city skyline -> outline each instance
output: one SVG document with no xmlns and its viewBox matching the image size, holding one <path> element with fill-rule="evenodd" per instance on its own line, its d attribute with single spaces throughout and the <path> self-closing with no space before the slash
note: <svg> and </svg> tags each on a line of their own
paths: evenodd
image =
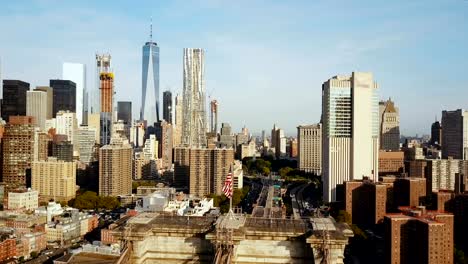
<svg viewBox="0 0 468 264">
<path fill-rule="evenodd" d="M 169 88 L 174 94 L 182 91 L 182 47 L 200 47 L 206 49 L 206 92 L 220 102 L 219 121 L 231 123 L 235 132 L 245 125 L 256 134 L 276 123 L 285 129 L 286 135 L 294 135 L 296 125 L 317 123 L 320 118 L 320 94 L 321 82 L 333 75 L 357 71 L 372 71 L 381 88 L 380 99 L 392 98 L 401 109 L 401 135 L 428 134 L 435 115 L 440 119 L 442 109 L 453 110 L 466 107 L 463 99 L 468 93 L 459 78 L 467 67 L 466 54 L 467 33 L 465 29 L 467 1 L 421 1 L 409 3 L 398 1 L 376 4 L 365 1 L 359 4 L 345 4 L 346 8 L 334 9 L 339 5 L 332 3 L 315 3 L 299 2 L 295 5 L 273 2 L 267 3 L 227 2 L 166 2 L 145 6 L 145 10 L 125 3 L 115 3 L 102 17 L 96 14 L 105 3 L 95 3 L 88 7 L 71 3 L 61 4 L 45 1 L 26 3 L 7 3 L 2 7 L 0 29 L 14 41 L 0 43 L 3 79 L 18 79 L 31 83 L 31 87 L 48 84 L 48 80 L 60 78 L 63 61 L 87 64 L 87 89 L 93 89 L 93 59 L 96 51 L 112 53 L 116 75 L 116 101 L 131 100 L 135 119 L 139 113 L 141 94 L 132 92 L 141 85 L 141 43 L 147 39 L 148 18 L 152 16 L 154 23 L 154 37 L 164 51 L 161 61 L 161 91 Z M 86 22 L 66 24 L 63 28 L 54 26 L 60 21 L 80 21 L 81 17 L 90 17 Z M 97 30 L 104 22 L 119 25 L 103 31 Z M 323 15 L 309 16 L 310 12 L 318 14 L 326 8 L 336 10 Z M 284 90 L 291 91 L 290 100 L 284 100 Z M 35 38 L 35 46 L 24 46 L 31 38 Z M 201 18 L 198 13 L 208 13 L 213 17 Z M 18 17 L 23 19 L 18 23 L 6 23 Z M 251 98 L 265 98 L 268 100 L 246 100 L 246 94 Z M 67 14 L 68 19 L 64 19 L 51 14 Z M 242 55 L 233 57 L 232 51 Z M 425 98 L 418 102 L 414 98 Z M 274 102 L 275 107 L 267 106 Z"/>
</svg>

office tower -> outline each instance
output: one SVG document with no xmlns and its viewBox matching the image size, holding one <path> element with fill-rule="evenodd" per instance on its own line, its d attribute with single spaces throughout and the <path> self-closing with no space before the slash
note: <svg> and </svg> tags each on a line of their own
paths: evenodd
<svg viewBox="0 0 468 264">
<path fill-rule="evenodd" d="M 452 214 L 433 211 L 428 211 L 423 207 L 418 208 L 405 208 L 402 214 L 393 214 L 385 216 L 384 221 L 384 255 L 385 263 L 391 264 L 396 263 L 417 263 L 440 264 L 453 264 L 453 259 L 454 217 Z"/>
<path fill-rule="evenodd" d="M 442 111 L 442 123 L 443 127 L 442 134 L 442 158 L 447 159 L 445 158 L 451 157 L 455 159 L 466 159 L 468 152 L 468 111 L 461 109 L 451 111 Z"/>
<path fill-rule="evenodd" d="M 184 48 L 183 68 L 183 112 L 182 135 L 182 145 L 189 147 L 201 147 L 206 146 L 206 125 L 205 102 L 206 101 L 205 94 L 204 69 L 204 50 L 196 48 Z"/>
<path fill-rule="evenodd" d="M 51 156 L 47 161 L 36 161 L 32 163 L 31 173 L 32 189 L 39 191 L 41 201 L 48 201 L 52 199 L 58 202 L 67 202 L 75 197 L 76 191 L 76 162 L 70 162 L 62 161 Z"/>
<path fill-rule="evenodd" d="M 387 187 L 385 184 L 377 183 L 367 180 L 363 180 L 361 181 L 346 181 L 344 184 L 344 199 L 345 209 L 351 217 L 352 223 L 359 226 L 372 227 L 376 224 L 382 222 L 386 213 L 387 191 Z"/>
<path fill-rule="evenodd" d="M 76 145 L 75 138 L 75 134 L 78 128 L 77 122 L 76 115 L 74 112 L 64 111 L 59 111 L 56 115 L 56 134 L 66 135 L 67 136 L 67 140 L 71 142 L 72 144 Z"/>
<path fill-rule="evenodd" d="M 49 148 L 52 144 L 52 139 L 48 133 L 40 130 L 36 127 L 34 134 L 34 148 L 33 161 L 36 161 L 47 160 L 47 159 L 49 155 Z"/>
<path fill-rule="evenodd" d="M 400 136 L 400 132 L 399 125 L 400 127 L 399 114 L 399 110 L 391 99 L 386 100 L 388 101 L 383 101 L 379 102 L 380 134 L 380 149 L 385 150 L 389 150 L 394 151 L 399 150 Z"/>
<path fill-rule="evenodd" d="M 458 174 L 468 175 L 468 160 L 448 159 L 442 159 L 440 160 L 427 160 L 426 175 L 427 183 L 427 192 L 434 192 L 440 190 L 455 190 L 455 186 L 456 176 Z"/>
<path fill-rule="evenodd" d="M 274 136 L 275 142 L 275 153 L 277 158 L 285 157 L 286 155 L 286 142 L 287 144 L 286 138 L 284 132 L 284 130 L 279 128 L 276 128 L 276 135 Z"/>
<path fill-rule="evenodd" d="M 63 64 L 62 78 L 65 80 L 70 80 L 76 84 L 76 103 L 75 101 L 76 109 L 76 114 L 79 125 L 87 124 L 87 116 L 88 112 L 87 105 L 88 107 L 86 92 L 87 94 L 86 83 L 86 68 L 84 64 L 76 63 L 70 63 L 67 62 Z"/>
<path fill-rule="evenodd" d="M 402 151 L 379 151 L 379 164 L 378 166 L 379 176 L 390 175 L 402 175 L 400 174 L 404 172 L 404 152 Z"/>
<path fill-rule="evenodd" d="M 3 97 L 2 101 L 1 114 L 2 118 L 5 122 L 9 122 L 9 116 L 26 116 L 26 92 L 29 91 L 30 84 L 19 80 L 3 80 Z"/>
<path fill-rule="evenodd" d="M 363 179 L 365 176 L 376 182 L 378 173 L 378 144 L 379 130 L 378 88 L 373 79 L 372 73 L 363 73 L 353 72 L 351 76 L 335 76 L 324 83 L 322 87 L 322 108 L 323 128 L 322 143 L 322 168 L 324 201 L 329 202 L 336 201 L 336 186 L 346 181 Z"/>
<path fill-rule="evenodd" d="M 226 123 L 222 123 L 221 127 L 219 143 L 219 147 L 223 147 L 232 148 L 234 145 L 232 132 L 230 124 Z"/>
<path fill-rule="evenodd" d="M 271 148 L 275 148 L 276 150 L 276 148 L 277 138 L 276 140 L 277 135 L 278 131 L 277 133 L 278 127 L 277 129 L 276 124 L 274 124 L 274 126 L 272 130 L 271 131 L 270 146 Z"/>
<path fill-rule="evenodd" d="M 172 116 L 172 110 L 173 112 L 172 105 L 172 94 L 170 91 L 167 91 L 163 92 L 163 119 L 167 122 L 171 124 L 173 123 Z"/>
<path fill-rule="evenodd" d="M 296 158 L 298 154 L 298 140 L 295 138 L 293 138 L 289 140 L 289 147 L 288 154 L 290 158 Z"/>
<path fill-rule="evenodd" d="M 47 93 L 40 91 L 27 91 L 26 96 L 26 115 L 34 117 L 35 123 L 36 121 L 36 126 L 43 130 L 45 129 L 45 122 L 47 118 Z"/>
<path fill-rule="evenodd" d="M 217 133 L 218 115 L 218 104 L 217 100 L 212 100 L 210 103 L 210 132 L 215 134 Z"/>
<path fill-rule="evenodd" d="M 124 124 L 131 126 L 132 122 L 132 103 L 128 101 L 121 101 L 117 102 L 117 119 L 120 120 L 124 121 Z"/>
<path fill-rule="evenodd" d="M 321 175 L 322 171 L 322 124 L 318 123 L 316 124 L 299 126 L 297 127 L 298 131 L 297 137 L 298 139 L 298 158 L 297 156 L 299 170 L 300 170 L 317 175 Z"/>
<path fill-rule="evenodd" d="M 433 145 L 437 145 L 442 146 L 442 130 L 443 130 L 442 126 L 440 122 L 436 120 L 431 126 L 431 139 L 430 143 Z"/>
<path fill-rule="evenodd" d="M 52 119 L 53 117 L 53 91 L 51 87 L 45 86 L 37 86 L 35 90 L 34 88 L 34 91 L 41 91 L 46 93 L 46 94 L 47 100 L 46 98 L 47 104 L 46 119 Z"/>
<path fill-rule="evenodd" d="M 120 134 L 115 134 L 112 138 L 109 144 L 102 147 L 99 151 L 99 195 L 104 196 L 108 196 L 129 195 L 132 191 L 132 148 L 127 139 L 120 137 Z"/>
<path fill-rule="evenodd" d="M 182 134 L 183 114 L 183 96 L 178 94 L 177 94 L 175 98 L 175 122 L 174 120 L 175 125 L 173 130 L 174 132 L 174 137 L 173 135 L 174 142 L 174 146 L 178 146 L 181 144 L 182 140 Z"/>
<path fill-rule="evenodd" d="M 96 143 L 100 145 L 100 113 L 93 113 L 88 115 L 88 126 L 96 131 L 96 135 L 95 139 Z"/>
<path fill-rule="evenodd" d="M 170 169 L 172 165 L 172 158 L 173 142 L 173 138 L 172 140 L 173 134 L 172 127 L 171 123 L 165 121 L 161 121 L 156 124 L 156 137 L 159 143 L 158 155 L 162 160 L 162 167 L 165 169 Z"/>
<path fill-rule="evenodd" d="M 61 141 L 59 142 L 54 142 L 52 148 L 52 156 L 57 158 L 57 160 L 69 162 L 73 162 L 73 153 L 74 145 L 69 141 Z"/>
<path fill-rule="evenodd" d="M 92 127 L 85 126 L 81 126 L 77 131 L 75 137 L 76 135 L 76 141 L 78 145 L 79 158 L 80 162 L 89 163 L 96 161 L 96 139 L 95 141 L 96 135 L 96 129 Z"/>
<path fill-rule="evenodd" d="M 76 113 L 76 84 L 69 80 L 50 80 L 49 86 L 52 88 L 53 94 L 53 117 L 55 117 L 59 111 L 68 111 Z"/>
<path fill-rule="evenodd" d="M 148 126 L 152 126 L 159 121 L 159 103 L 160 105 L 159 96 L 159 48 L 156 42 L 153 42 L 152 37 L 152 26 L 151 24 L 150 34 L 150 38 L 149 42 L 146 42 L 142 49 L 142 100 L 140 114 L 140 120 L 146 120 L 148 125 Z"/>
<path fill-rule="evenodd" d="M 35 129 L 34 124 L 34 118 L 26 116 L 11 116 L 9 121 L 6 125 L 2 140 L 3 162 L 2 173 L 3 171 L 3 181 L 8 184 L 17 185 L 26 185 L 26 170 L 29 169 L 33 158 L 34 150 L 34 133 Z"/>
<path fill-rule="evenodd" d="M 117 120 L 122 120 L 124 123 L 125 128 L 125 132 L 126 138 L 130 140 L 130 129 L 132 125 L 132 103 L 130 102 L 118 102 L 117 105 Z"/>
</svg>

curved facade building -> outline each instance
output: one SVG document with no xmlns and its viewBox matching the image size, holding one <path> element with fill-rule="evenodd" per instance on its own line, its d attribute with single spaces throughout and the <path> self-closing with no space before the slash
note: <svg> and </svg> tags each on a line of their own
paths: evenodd
<svg viewBox="0 0 468 264">
<path fill-rule="evenodd" d="M 152 125 L 159 121 L 159 48 L 156 43 L 151 41 L 145 43 L 142 50 L 143 51 L 142 64 L 142 101 L 140 113 L 140 120 L 146 120 L 148 125 Z"/>
</svg>

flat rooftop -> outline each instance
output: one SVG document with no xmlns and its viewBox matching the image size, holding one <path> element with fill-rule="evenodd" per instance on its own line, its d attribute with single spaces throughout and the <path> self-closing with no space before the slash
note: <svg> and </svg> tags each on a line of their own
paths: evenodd
<svg viewBox="0 0 468 264">
<path fill-rule="evenodd" d="M 82 252 L 73 255 L 69 254 L 64 256 L 56 260 L 65 262 L 69 264 L 83 264 L 87 263 L 100 264 L 112 264 L 117 263 L 118 259 L 119 261 L 120 256 L 107 255 L 103 254 L 91 253 L 86 252 Z"/>
</svg>

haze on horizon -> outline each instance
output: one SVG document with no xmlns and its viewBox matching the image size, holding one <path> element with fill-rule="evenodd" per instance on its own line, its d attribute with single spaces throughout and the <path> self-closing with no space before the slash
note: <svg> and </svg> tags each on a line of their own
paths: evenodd
<svg viewBox="0 0 468 264">
<path fill-rule="evenodd" d="M 220 102 L 219 122 L 229 122 L 236 132 L 245 125 L 252 132 L 258 134 L 264 129 L 268 132 L 275 123 L 290 135 L 296 134 L 296 125 L 315 123 L 321 119 L 321 84 L 336 74 L 349 74 L 353 71 L 371 71 L 379 85 L 381 99 L 392 98 L 400 109 L 401 135 L 429 134 L 431 124 L 436 116 L 440 119 L 441 111 L 467 108 L 468 86 L 466 79 L 468 66 L 468 0 L 426 1 L 348 1 L 217 1 L 141 1 L 137 4 L 129 1 L 90 1 L 68 2 L 52 0 L 31 1 L 8 1 L 3 3 L 0 12 L 0 54 L 3 79 L 18 79 L 31 83 L 31 87 L 48 84 L 50 79 L 62 78 L 62 62 L 84 63 L 87 67 L 87 89 L 95 88 L 94 53 L 109 52 L 112 56 L 116 80 L 116 101 L 132 101 L 134 118 L 138 117 L 141 100 L 141 48 L 149 38 L 149 20 L 153 19 L 153 38 L 160 46 L 160 91 L 170 89 L 174 94 L 182 90 L 182 49 L 186 47 L 204 48 L 206 52 L 205 70 L 207 95 Z"/>
</svg>

